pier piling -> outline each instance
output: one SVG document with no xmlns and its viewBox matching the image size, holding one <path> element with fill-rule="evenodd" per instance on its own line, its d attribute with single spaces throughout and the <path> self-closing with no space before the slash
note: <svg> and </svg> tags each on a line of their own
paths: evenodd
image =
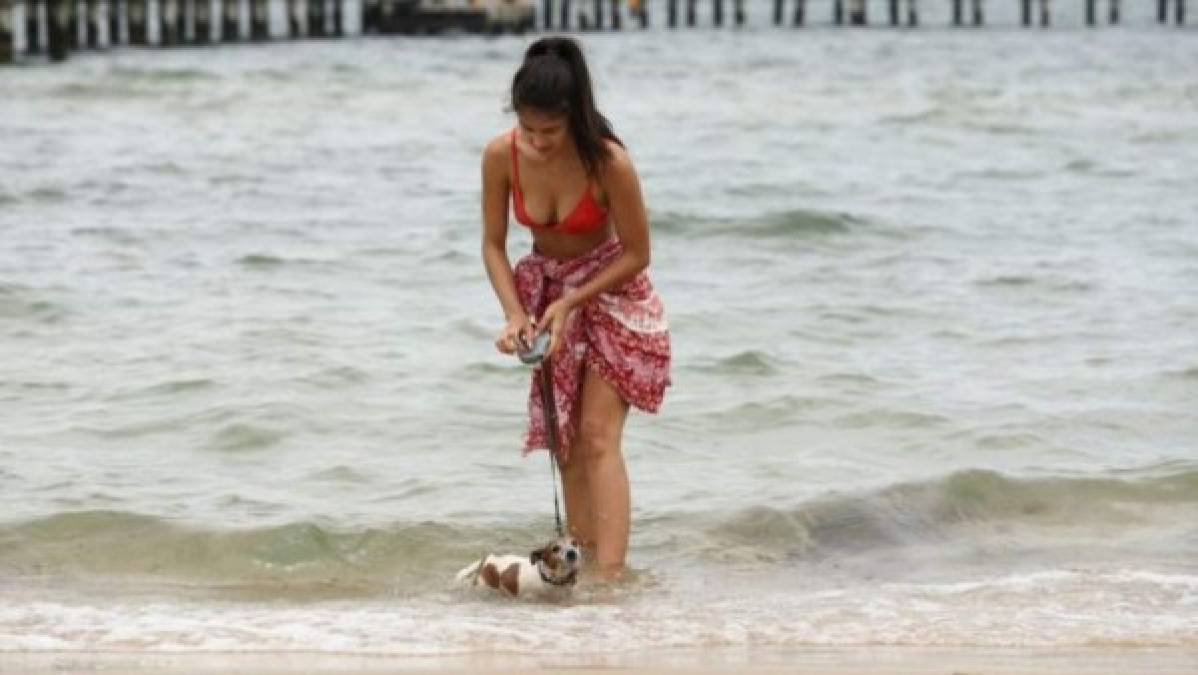
<svg viewBox="0 0 1198 675">
<path fill-rule="evenodd" d="M 101 47 L 101 38 L 103 31 L 104 18 L 105 9 L 102 5 L 101 0 L 86 0 L 84 7 L 86 31 L 86 43 L 89 48 L 96 49 Z"/>
<path fill-rule="evenodd" d="M 86 30 L 84 13 L 80 11 L 78 0 L 69 0 L 68 5 L 68 10 L 70 19 L 68 23 L 68 45 L 70 49 L 77 49 L 84 45 L 85 39 L 82 42 L 79 37 L 81 33 L 85 36 Z"/>
<path fill-rule="evenodd" d="M 362 34 L 367 34 L 378 33 L 379 4 L 378 0 L 364 0 L 361 5 L 361 29 Z M 550 0 L 544 0 L 544 7 L 548 9 Z M 547 20 L 545 27 L 546 31 L 550 29 L 550 26 Z"/>
<path fill-rule="evenodd" d="M 1048 27 L 1051 23 L 1051 17 L 1050 0 L 1040 0 L 1040 23 L 1041 27 Z"/>
<path fill-rule="evenodd" d="M 264 41 L 269 39 L 269 21 L 267 0 L 250 0 L 250 39 L 256 41 Z"/>
<path fill-rule="evenodd" d="M 961 26 L 963 22 L 963 0 L 952 0 L 953 3 L 952 8 L 952 26 Z"/>
<path fill-rule="evenodd" d="M 143 46 L 148 44 L 148 0 L 126 0 L 127 17 L 129 44 Z"/>
<path fill-rule="evenodd" d="M 304 7 L 300 0 L 287 0 L 288 36 L 295 39 L 303 37 L 303 23 Z M 382 0 L 376 4 L 378 13 L 373 27 L 376 32 L 383 32 L 390 15 L 391 4 L 390 0 Z"/>
<path fill-rule="evenodd" d="M 48 50 L 50 61 L 62 61 L 66 59 L 69 52 L 69 46 L 70 42 L 68 34 L 72 25 L 70 3 L 66 0 L 52 0 L 48 8 Z"/>
<path fill-rule="evenodd" d="M 107 7 L 108 31 L 108 42 L 110 46 L 116 46 L 120 44 L 122 39 L 120 20 L 120 7 L 117 0 L 108 0 Z"/>
<path fill-rule="evenodd" d="M 1085 0 L 1085 17 L 1086 25 L 1091 26 L 1096 25 L 1096 0 Z"/>
<path fill-rule="evenodd" d="M 179 0 L 162 0 L 160 7 L 159 44 L 166 47 L 182 44 L 182 33 L 180 29 L 182 22 L 182 14 L 179 7 Z"/>
<path fill-rule="evenodd" d="M 1032 0 L 1021 0 L 1021 24 L 1026 27 L 1031 26 L 1031 4 Z"/>
<path fill-rule="evenodd" d="M 1185 6 L 1186 0 L 1175 0 L 1175 9 L 1176 17 L 1175 15 L 1176 24 L 1180 26 L 1185 24 Z"/>
<path fill-rule="evenodd" d="M 795 4 L 793 18 L 793 25 L 798 26 L 804 25 L 805 21 L 805 4 L 806 0 L 794 0 Z"/>
<path fill-rule="evenodd" d="M 983 0 L 972 0 L 972 24 L 976 27 L 981 27 L 984 23 Z"/>
<path fill-rule="evenodd" d="M 670 28 L 676 28 L 677 24 L 677 4 L 678 0 L 667 0 L 667 26 Z"/>
<path fill-rule="evenodd" d="M 734 22 L 736 26 L 740 27 L 745 24 L 746 16 L 744 8 L 744 0 L 733 0 L 734 11 Z"/>
<path fill-rule="evenodd" d="M 857 26 L 863 26 L 867 24 L 867 7 L 866 0 L 849 0 L 849 19 L 850 25 Z"/>
<path fill-rule="evenodd" d="M 908 26 L 913 27 L 917 26 L 919 22 L 918 15 L 917 0 L 908 0 Z"/>
<path fill-rule="evenodd" d="M 44 5 L 43 0 L 28 0 L 25 19 L 26 33 L 26 52 L 30 54 L 36 54 L 40 52 L 42 48 L 41 33 L 41 28 Z"/>
<path fill-rule="evenodd" d="M 561 0 L 559 22 L 558 30 L 565 31 L 569 29 L 569 18 L 570 0 Z"/>
<path fill-rule="evenodd" d="M 724 7 L 723 0 L 712 0 L 713 4 L 713 13 L 712 18 L 714 26 L 719 27 L 723 25 L 723 21 Z"/>
<path fill-rule="evenodd" d="M 15 47 L 15 7 L 12 0 L 0 0 L 0 64 L 12 63 L 16 58 Z"/>
<path fill-rule="evenodd" d="M 899 12 L 899 0 L 890 0 L 888 4 L 889 12 L 889 22 L 892 27 L 900 25 Z"/>
<path fill-rule="evenodd" d="M 1120 18 L 1120 0 L 1110 0 L 1109 5 L 1109 9 L 1108 22 L 1113 25 L 1119 24 Z"/>
<path fill-rule="evenodd" d="M 842 0 L 834 0 L 833 9 L 833 23 L 838 26 L 843 25 L 844 21 L 844 13 Z"/>
<path fill-rule="evenodd" d="M 193 44 L 204 45 L 209 44 L 211 40 L 212 26 L 211 7 L 210 0 L 196 0 L 193 4 L 194 29 Z"/>
<path fill-rule="evenodd" d="M 686 10 L 687 12 L 687 27 L 694 27 L 696 24 L 696 0 L 686 0 L 687 6 Z"/>
<path fill-rule="evenodd" d="M 308 12 L 308 22 L 307 31 L 309 37 L 326 37 L 325 16 L 325 0 L 307 0 Z"/>
<path fill-rule="evenodd" d="M 221 24 L 221 41 L 226 42 L 240 41 L 240 11 L 239 0 L 221 0 L 222 11 Z"/>
</svg>

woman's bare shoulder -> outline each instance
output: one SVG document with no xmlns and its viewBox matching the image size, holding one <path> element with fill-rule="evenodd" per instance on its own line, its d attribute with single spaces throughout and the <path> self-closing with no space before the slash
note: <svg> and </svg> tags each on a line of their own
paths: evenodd
<svg viewBox="0 0 1198 675">
<path fill-rule="evenodd" d="M 611 139 L 606 139 L 605 143 L 609 153 L 609 158 L 603 165 L 603 173 L 606 178 L 626 177 L 635 175 L 635 169 L 629 152 L 623 145 Z"/>
<path fill-rule="evenodd" d="M 508 160 L 510 155 L 510 131 L 505 131 L 498 134 L 488 141 L 484 147 L 483 156 L 484 164 Z"/>
</svg>

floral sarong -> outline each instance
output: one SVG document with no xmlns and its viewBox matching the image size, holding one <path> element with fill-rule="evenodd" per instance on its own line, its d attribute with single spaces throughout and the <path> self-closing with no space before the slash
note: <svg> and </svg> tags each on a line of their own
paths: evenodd
<svg viewBox="0 0 1198 675">
<path fill-rule="evenodd" d="M 647 412 L 657 412 L 662 402 L 665 388 L 670 384 L 670 339 L 663 306 L 646 273 L 642 271 L 624 284 L 599 294 L 574 309 L 565 322 L 564 333 L 550 362 L 560 445 L 558 461 L 566 461 L 578 428 L 579 404 L 585 370 L 593 370 L 612 386 L 630 405 Z M 530 317 L 537 317 L 553 301 L 579 287 L 618 257 L 623 251 L 622 245 L 614 238 L 577 258 L 559 262 L 534 250 L 519 260 L 513 272 L 521 305 Z M 539 366 L 533 373 L 528 404 L 529 422 L 523 452 L 550 447 L 540 393 L 540 370 Z"/>
</svg>

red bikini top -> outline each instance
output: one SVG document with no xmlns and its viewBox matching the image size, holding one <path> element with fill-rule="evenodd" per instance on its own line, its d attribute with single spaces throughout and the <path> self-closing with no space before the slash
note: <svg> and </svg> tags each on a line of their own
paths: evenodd
<svg viewBox="0 0 1198 675">
<path fill-rule="evenodd" d="M 606 224 L 609 212 L 600 206 L 594 196 L 590 180 L 580 200 L 569 214 L 558 223 L 537 223 L 526 213 L 519 177 L 516 143 L 516 133 L 514 128 L 511 134 L 511 148 L 513 171 L 513 191 L 514 213 L 517 221 L 528 227 L 551 227 L 560 232 L 572 234 L 585 234 L 596 230 Z"/>
</svg>

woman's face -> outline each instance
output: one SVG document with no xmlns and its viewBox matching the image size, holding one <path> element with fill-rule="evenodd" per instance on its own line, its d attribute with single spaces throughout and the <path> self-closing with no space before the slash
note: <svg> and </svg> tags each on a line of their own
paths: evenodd
<svg viewBox="0 0 1198 675">
<path fill-rule="evenodd" d="M 526 107 L 517 110 L 516 114 L 522 138 L 535 150 L 545 158 L 551 157 L 558 153 L 569 141 L 568 122 L 566 115 L 559 113 L 553 113 Z"/>
</svg>

